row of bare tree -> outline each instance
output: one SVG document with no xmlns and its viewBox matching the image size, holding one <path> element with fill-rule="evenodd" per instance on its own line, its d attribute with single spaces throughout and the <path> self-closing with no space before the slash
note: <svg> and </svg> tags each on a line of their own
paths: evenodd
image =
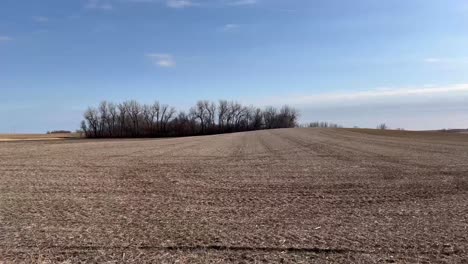
<svg viewBox="0 0 468 264">
<path fill-rule="evenodd" d="M 84 119 L 81 124 L 81 128 L 87 137 L 94 138 L 135 137 L 171 137 L 227 133 L 254 130 L 295 127 L 297 123 L 298 113 L 295 109 L 285 105 L 280 109 L 269 107 L 262 109 L 251 106 L 246 107 L 236 102 L 221 100 L 217 103 L 204 100 L 200 101 L 187 112 L 177 112 L 175 108 L 158 102 L 151 105 L 141 104 L 136 101 L 132 100 L 117 104 L 104 101 L 97 108 L 91 107 L 87 109 L 84 115 Z"/>
<path fill-rule="evenodd" d="M 312 122 L 308 124 L 305 125 L 305 127 L 314 128 L 340 128 L 344 127 L 340 125 L 335 123 L 325 122 L 315 121 L 317 122 Z"/>
</svg>

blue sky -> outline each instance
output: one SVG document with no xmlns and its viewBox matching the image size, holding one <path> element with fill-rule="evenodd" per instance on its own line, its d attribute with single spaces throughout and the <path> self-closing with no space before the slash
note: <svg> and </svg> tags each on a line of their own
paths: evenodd
<svg viewBox="0 0 468 264">
<path fill-rule="evenodd" d="M 385 1 L 365 0 L 67 0 L 1 0 L 0 8 L 0 133 L 28 133 L 59 129 L 78 129 L 82 113 L 87 106 L 96 105 L 102 100 L 122 101 L 130 98 L 149 103 L 158 100 L 184 110 L 200 99 L 233 99 L 247 104 L 266 105 L 292 104 L 301 110 L 301 122 L 320 120 L 336 122 L 349 126 L 372 127 L 383 122 L 394 128 L 421 129 L 468 127 L 468 2 L 464 0 L 391 0 Z"/>
</svg>

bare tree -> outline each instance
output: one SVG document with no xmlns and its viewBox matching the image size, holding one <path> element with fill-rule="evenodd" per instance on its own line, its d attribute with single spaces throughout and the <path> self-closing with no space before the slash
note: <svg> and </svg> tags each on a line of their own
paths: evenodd
<svg viewBox="0 0 468 264">
<path fill-rule="evenodd" d="M 112 137 L 114 135 L 117 122 L 118 118 L 118 113 L 116 107 L 117 106 L 113 103 L 108 103 L 107 108 L 108 106 L 108 132 L 110 137 Z"/>
<path fill-rule="evenodd" d="M 88 137 L 131 137 L 182 136 L 232 132 L 275 128 L 292 127 L 296 125 L 298 113 L 293 107 L 285 106 L 279 110 L 273 107 L 269 107 L 263 111 L 252 106 L 244 106 L 237 102 L 220 100 L 218 105 L 209 101 L 198 101 L 196 105 L 190 109 L 189 115 L 181 112 L 176 116 L 176 109 L 167 105 L 161 105 L 158 101 L 151 105 L 142 105 L 134 100 L 116 104 L 105 101 L 101 102 L 97 108 L 88 108 L 85 112 L 81 128 Z"/>
<path fill-rule="evenodd" d="M 257 130 L 262 128 L 263 124 L 263 114 L 261 109 L 260 108 L 256 108 L 258 109 L 255 109 L 252 120 L 252 126 L 253 130 Z"/>
<path fill-rule="evenodd" d="M 132 122 L 132 132 L 134 136 L 139 136 L 139 121 L 141 110 L 141 106 L 137 101 L 133 100 L 132 100 L 128 102 L 128 103 L 130 118 Z"/>
<path fill-rule="evenodd" d="M 236 102 L 232 102 L 232 100 L 229 104 L 229 108 L 227 120 L 227 124 L 230 130 L 238 131 L 239 120 L 242 114 L 242 105 Z"/>
<path fill-rule="evenodd" d="M 99 115 L 97 109 L 91 107 L 87 109 L 84 114 L 84 117 L 88 124 L 89 129 L 86 129 L 86 131 L 90 131 L 92 137 L 100 137 L 99 128 Z"/>
<path fill-rule="evenodd" d="M 144 123 L 143 134 L 147 136 L 151 136 L 152 132 L 153 123 L 153 119 L 151 113 L 151 106 L 146 104 L 145 103 L 142 107 L 142 119 Z"/>
<path fill-rule="evenodd" d="M 237 103 L 238 109 L 235 115 L 235 127 L 236 131 L 239 131 L 244 129 L 241 127 L 245 126 L 245 120 L 247 116 L 248 112 L 248 110 L 246 107 L 242 107 L 242 105 L 238 104 Z"/>
<path fill-rule="evenodd" d="M 205 105 L 204 101 L 198 101 L 195 107 L 192 107 L 190 111 L 190 114 L 200 121 L 201 127 L 201 132 L 202 134 L 205 133 L 207 117 L 208 116 L 208 112 L 206 108 L 205 109 Z"/>
<path fill-rule="evenodd" d="M 126 124 L 129 108 L 127 101 L 117 105 L 120 115 L 119 113 L 120 132 L 119 136 L 122 137 L 127 136 L 127 133 L 128 129 L 126 125 Z"/>
<path fill-rule="evenodd" d="M 279 127 L 284 128 L 293 127 L 297 125 L 298 111 L 293 108 L 290 107 L 286 105 L 281 108 L 279 116 L 280 120 L 278 120 L 279 126 Z"/>
<path fill-rule="evenodd" d="M 383 130 L 387 130 L 388 128 L 388 126 L 384 123 L 383 123 L 379 125 L 378 124 L 377 129 Z"/>
<path fill-rule="evenodd" d="M 168 124 L 170 120 L 176 112 L 175 108 L 171 107 L 170 107 L 167 105 L 163 105 L 161 109 L 162 109 L 161 120 L 162 125 L 161 130 L 164 134 L 166 132 L 167 124 Z"/>
<path fill-rule="evenodd" d="M 218 127 L 220 131 L 224 131 L 225 128 L 228 110 L 229 110 L 228 103 L 226 100 L 220 100 L 218 106 Z"/>
<path fill-rule="evenodd" d="M 264 120 L 266 128 L 269 129 L 275 128 L 276 124 L 274 123 L 276 123 L 277 109 L 273 107 L 267 107 L 264 112 Z"/>
<path fill-rule="evenodd" d="M 81 123 L 80 128 L 83 133 L 87 136 L 88 136 L 88 128 L 85 120 L 82 120 Z M 82 136 L 80 133 L 80 137 Z"/>
<path fill-rule="evenodd" d="M 215 103 L 211 102 L 205 100 L 204 102 L 203 100 L 204 108 L 205 108 L 207 112 L 206 119 L 206 124 L 208 128 L 208 129 L 212 130 L 214 128 L 215 124 L 216 107 Z"/>
</svg>

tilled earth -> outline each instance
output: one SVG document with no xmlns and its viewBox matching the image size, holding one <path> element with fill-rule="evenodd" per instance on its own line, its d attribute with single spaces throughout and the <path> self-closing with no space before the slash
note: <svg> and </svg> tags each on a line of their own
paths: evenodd
<svg viewBox="0 0 468 264">
<path fill-rule="evenodd" d="M 407 262 L 412 263 L 468 263 L 468 136 L 455 134 L 333 129 L 285 129 L 212 136 L 173 139 L 109 140 L 77 140 L 0 143 L 0 263 L 75 263 L 79 262 L 142 263 L 307 263 L 314 262 L 371 263 Z"/>
</svg>

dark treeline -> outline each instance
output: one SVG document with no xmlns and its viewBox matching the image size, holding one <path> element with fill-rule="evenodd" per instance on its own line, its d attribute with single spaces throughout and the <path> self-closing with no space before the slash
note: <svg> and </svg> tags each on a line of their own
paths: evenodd
<svg viewBox="0 0 468 264">
<path fill-rule="evenodd" d="M 315 121 L 317 122 L 312 122 L 306 125 L 305 127 L 314 128 L 340 128 L 344 127 L 340 125 L 335 123 L 325 122 Z"/>
<path fill-rule="evenodd" d="M 182 111 L 177 112 L 175 108 L 158 102 L 150 105 L 137 103 L 139 102 L 132 100 L 117 104 L 104 101 L 97 108 L 91 107 L 86 110 L 81 128 L 87 137 L 94 138 L 137 137 L 172 137 L 216 134 L 256 130 L 295 127 L 297 123 L 298 113 L 294 108 L 287 106 L 281 108 L 269 107 L 262 109 L 251 106 L 244 106 L 236 102 L 229 102 L 225 100 L 221 100 L 217 103 L 204 100 L 200 101 L 187 112 Z"/>
</svg>

